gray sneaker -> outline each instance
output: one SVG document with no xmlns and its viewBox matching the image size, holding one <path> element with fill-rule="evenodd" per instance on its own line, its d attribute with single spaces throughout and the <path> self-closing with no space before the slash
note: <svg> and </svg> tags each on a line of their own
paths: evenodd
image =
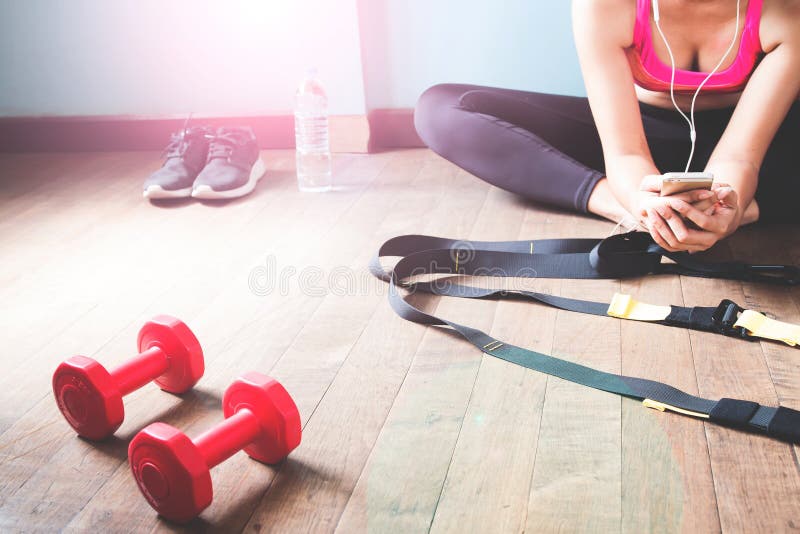
<svg viewBox="0 0 800 534">
<path fill-rule="evenodd" d="M 266 166 L 260 158 L 257 142 L 253 131 L 247 127 L 224 127 L 219 129 L 210 144 L 206 164 L 194 182 L 192 197 L 203 199 L 228 199 L 240 197 L 252 192 L 260 178 L 265 174 Z"/>
<path fill-rule="evenodd" d="M 209 140 L 213 135 L 213 130 L 204 126 L 196 126 L 172 135 L 171 141 L 165 150 L 166 158 L 164 164 L 147 179 L 144 184 L 143 196 L 147 199 L 182 198 L 191 196 L 194 181 L 205 165 L 209 146 Z"/>
</svg>

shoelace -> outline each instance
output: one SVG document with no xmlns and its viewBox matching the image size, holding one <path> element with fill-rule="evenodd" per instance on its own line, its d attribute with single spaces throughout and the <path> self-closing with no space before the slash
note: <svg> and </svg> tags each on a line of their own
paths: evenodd
<svg viewBox="0 0 800 534">
<path fill-rule="evenodd" d="M 202 131 L 187 130 L 185 129 L 178 133 L 171 134 L 171 139 L 169 144 L 164 149 L 161 154 L 161 158 L 166 157 L 167 159 L 175 157 L 181 157 L 185 154 L 191 143 L 193 141 L 206 137 L 210 137 Z"/>
<path fill-rule="evenodd" d="M 167 157 L 167 159 L 174 157 L 182 157 L 187 148 L 186 142 L 186 138 L 192 134 L 188 128 L 193 114 L 191 111 L 183 123 L 183 126 L 180 132 L 176 134 L 171 134 L 171 141 L 162 152 L 161 157 Z"/>
<path fill-rule="evenodd" d="M 249 141 L 249 137 L 245 132 L 231 131 L 226 131 L 211 138 L 211 144 L 209 148 L 208 160 L 219 158 L 229 158 L 232 154 L 235 148 L 243 146 Z"/>
</svg>

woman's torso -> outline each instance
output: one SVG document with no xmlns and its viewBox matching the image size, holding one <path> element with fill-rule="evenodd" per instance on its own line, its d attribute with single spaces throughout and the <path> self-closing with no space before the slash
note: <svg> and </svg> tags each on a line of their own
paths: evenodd
<svg viewBox="0 0 800 534">
<path fill-rule="evenodd" d="M 769 35 L 769 27 L 763 23 L 763 12 L 770 10 L 767 5 L 762 6 L 762 0 L 741 0 L 739 25 L 736 29 L 736 0 L 721 0 L 713 2 L 688 2 L 684 0 L 660 0 L 660 22 L 675 57 L 678 87 L 683 83 L 684 94 L 676 94 L 676 100 L 682 108 L 688 108 L 692 97 L 691 84 L 695 86 L 716 66 L 730 45 L 735 27 L 737 38 L 730 53 L 717 71 L 724 75 L 711 78 L 720 86 L 729 80 L 731 87 L 714 87 L 699 94 L 695 108 L 702 109 L 729 107 L 735 105 L 741 95 L 741 88 L 763 54 L 764 31 Z M 626 49 L 634 76 L 640 80 L 635 87 L 639 101 L 652 105 L 667 108 L 672 107 L 667 81 L 671 72 L 668 51 L 653 22 L 651 0 L 637 0 L 628 4 L 634 11 L 630 16 L 634 24 L 631 30 L 631 46 Z M 656 86 L 656 91 L 641 86 Z"/>
</svg>

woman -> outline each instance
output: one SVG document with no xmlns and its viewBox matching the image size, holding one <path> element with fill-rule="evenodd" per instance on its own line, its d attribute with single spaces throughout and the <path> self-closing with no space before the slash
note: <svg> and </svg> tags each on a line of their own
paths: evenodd
<svg viewBox="0 0 800 534">
<path fill-rule="evenodd" d="M 724 57 L 717 71 L 703 87 L 695 103 L 696 145 L 689 171 L 712 171 L 716 180 L 711 192 L 699 190 L 661 197 L 659 174 L 685 170 L 691 147 L 688 122 L 674 109 L 670 93 L 671 65 L 669 52 L 655 25 L 653 0 L 574 0 L 572 28 L 589 99 L 469 85 L 441 84 L 426 90 L 415 109 L 415 124 L 422 139 L 436 152 L 488 182 L 531 199 L 581 212 L 590 212 L 618 222 L 632 215 L 665 250 L 703 251 L 741 226 L 758 220 L 800 222 L 800 212 L 794 205 L 800 194 L 800 103 L 800 0 L 742 0 L 737 18 L 737 0 L 659 0 L 660 24 L 675 60 L 675 103 L 688 114 L 695 89 Z"/>
</svg>

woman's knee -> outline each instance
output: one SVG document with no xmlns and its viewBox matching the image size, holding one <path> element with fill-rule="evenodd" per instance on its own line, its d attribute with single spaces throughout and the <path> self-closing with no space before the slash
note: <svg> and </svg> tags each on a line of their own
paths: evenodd
<svg viewBox="0 0 800 534">
<path fill-rule="evenodd" d="M 453 114 L 458 112 L 458 107 L 461 96 L 471 89 L 471 85 L 443 83 L 432 86 L 421 94 L 414 109 L 414 124 L 419 137 L 431 148 L 436 150 L 446 142 L 448 135 L 452 135 L 452 128 Z"/>
</svg>

